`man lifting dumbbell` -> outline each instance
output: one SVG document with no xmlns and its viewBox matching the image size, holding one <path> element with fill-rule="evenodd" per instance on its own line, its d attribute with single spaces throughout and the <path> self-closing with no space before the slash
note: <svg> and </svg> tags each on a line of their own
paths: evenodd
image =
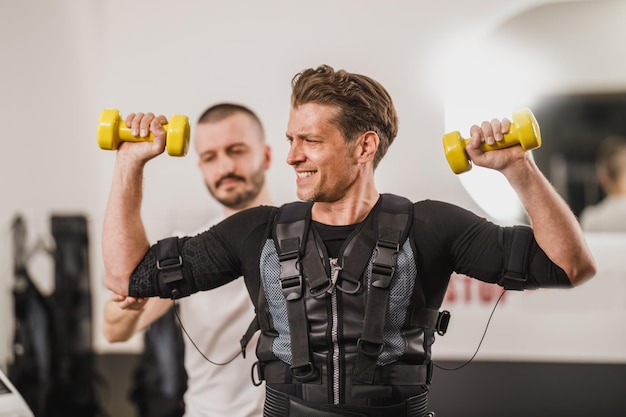
<svg viewBox="0 0 626 417">
<path fill-rule="evenodd" d="M 141 176 L 145 161 L 157 155 L 157 147 L 137 149 L 135 157 L 116 163 L 103 230 L 103 253 L 107 287 L 113 292 L 134 297 L 178 298 L 214 288 L 243 276 L 253 302 L 261 332 L 257 346 L 258 376 L 266 382 L 265 417 L 308 416 L 378 416 L 423 417 L 429 415 L 427 400 L 433 369 L 431 348 L 437 333 L 445 332 L 439 312 L 452 272 L 516 290 L 550 287 L 572 288 L 594 276 L 597 267 L 576 218 L 521 146 L 510 146 L 487 153 L 480 144 L 502 142 L 512 122 L 496 120 L 473 126 L 465 149 L 473 164 L 500 171 L 516 191 L 529 216 L 532 226 L 503 227 L 453 204 L 431 200 L 414 201 L 376 190 L 374 171 L 398 133 L 398 117 L 390 95 L 382 85 L 370 77 L 323 65 L 301 71 L 292 78 L 292 92 L 286 134 L 289 146 L 286 162 L 294 169 L 298 201 L 278 207 L 264 206 L 243 210 L 197 236 L 167 238 L 150 246 L 141 221 Z M 159 122 L 149 126 L 161 140 L 164 132 Z M 160 270 L 160 261 L 172 261 L 174 269 Z"/>
</svg>

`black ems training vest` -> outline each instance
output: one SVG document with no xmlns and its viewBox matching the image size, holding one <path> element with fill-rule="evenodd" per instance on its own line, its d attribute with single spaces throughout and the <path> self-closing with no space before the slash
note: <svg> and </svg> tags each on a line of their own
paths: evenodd
<svg viewBox="0 0 626 417">
<path fill-rule="evenodd" d="M 315 403 L 367 405 L 370 397 L 391 397 L 391 385 L 415 386 L 429 384 L 432 373 L 430 350 L 436 333 L 444 335 L 449 315 L 440 315 L 438 310 L 426 308 L 424 293 L 417 275 L 413 244 L 409 237 L 413 215 L 413 204 L 405 198 L 383 193 L 368 218 L 357 227 L 343 244 L 337 259 L 329 259 L 323 242 L 311 224 L 311 203 L 297 202 L 280 206 L 273 227 L 273 241 L 267 241 L 261 260 L 261 286 L 256 320 L 241 341 L 244 349 L 250 334 L 260 327 L 261 333 L 257 349 L 258 363 L 258 379 L 271 384 L 301 384 L 301 398 Z"/>
</svg>

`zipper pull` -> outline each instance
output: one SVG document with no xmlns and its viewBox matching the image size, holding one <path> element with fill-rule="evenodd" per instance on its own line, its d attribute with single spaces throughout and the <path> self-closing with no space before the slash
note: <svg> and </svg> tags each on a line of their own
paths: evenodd
<svg viewBox="0 0 626 417">
<path fill-rule="evenodd" d="M 337 280 L 338 280 L 339 274 L 342 269 L 342 268 L 338 263 L 338 259 L 336 258 L 330 258 L 329 261 L 330 261 L 331 271 L 331 282 L 327 291 L 329 294 L 333 292 L 335 288 Z"/>
</svg>

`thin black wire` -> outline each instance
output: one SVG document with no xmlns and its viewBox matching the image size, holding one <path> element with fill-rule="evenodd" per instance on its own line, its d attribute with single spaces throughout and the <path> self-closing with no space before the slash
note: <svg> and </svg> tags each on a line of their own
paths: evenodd
<svg viewBox="0 0 626 417">
<path fill-rule="evenodd" d="M 470 363 L 476 356 L 485 337 L 491 320 L 500 301 L 504 294 L 508 290 L 504 289 L 498 298 L 492 310 L 479 343 L 474 353 L 470 359 L 457 367 L 449 368 L 443 367 L 436 364 L 433 360 L 433 364 L 436 368 L 448 371 L 453 371 L 458 370 L 464 367 Z"/>
<path fill-rule="evenodd" d="M 490 323 L 497 307 L 503 296 L 507 290 L 505 288 L 498 298 L 491 312 L 488 320 L 486 324 L 484 332 L 474 353 L 471 358 L 464 363 L 456 367 L 451 368 L 447 368 L 439 365 L 433 361 L 433 365 L 440 370 L 453 371 L 458 370 L 468 365 L 476 356 L 484 340 Z M 201 356 L 209 362 L 217 366 L 227 365 L 243 353 L 239 350 L 232 358 L 225 362 L 221 363 L 215 362 L 208 358 L 199 348 L 193 340 L 183 325 L 177 310 L 176 307 L 176 302 L 175 298 L 172 298 L 174 311 L 181 328 L 188 339 Z"/>
<path fill-rule="evenodd" d="M 209 359 L 199 348 L 188 333 L 184 327 L 181 320 L 176 307 L 176 302 L 175 298 L 172 298 L 174 312 L 176 316 L 182 330 L 190 342 L 202 357 L 212 364 L 219 366 L 227 365 L 237 358 L 242 352 L 241 350 L 236 353 L 233 357 L 225 362 L 221 363 L 215 362 Z"/>
</svg>

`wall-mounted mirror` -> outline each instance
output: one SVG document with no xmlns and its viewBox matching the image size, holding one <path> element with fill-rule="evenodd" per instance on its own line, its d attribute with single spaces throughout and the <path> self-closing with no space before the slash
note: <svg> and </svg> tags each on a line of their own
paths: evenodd
<svg viewBox="0 0 626 417">
<path fill-rule="evenodd" d="M 626 134 L 626 55 L 622 52 L 626 36 L 626 2 L 622 0 L 597 0 L 558 2 L 532 8 L 507 20 L 484 37 L 477 47 L 466 48 L 464 66 L 457 71 L 446 97 L 446 130 L 454 130 L 491 117 L 509 117 L 518 107 L 531 107 L 540 125 L 543 141 L 541 148 L 532 151 L 537 164 L 578 215 L 585 205 L 596 203 L 603 195 L 595 180 L 594 160 L 598 144 L 608 134 Z M 470 171 L 460 175 L 459 179 L 479 205 L 497 221 L 514 223 L 525 220 L 517 197 L 499 174 L 475 167 Z"/>
<path fill-rule="evenodd" d="M 541 97 L 533 109 L 541 127 L 542 133 L 547 139 L 542 147 L 541 151 L 535 152 L 535 160 L 540 168 L 548 177 L 557 190 L 568 202 L 576 215 L 580 215 L 585 207 L 596 204 L 606 197 L 606 191 L 599 185 L 596 167 L 599 145 L 605 138 L 616 135 L 626 137 L 626 88 L 625 91 L 576 93 Z"/>
</svg>

